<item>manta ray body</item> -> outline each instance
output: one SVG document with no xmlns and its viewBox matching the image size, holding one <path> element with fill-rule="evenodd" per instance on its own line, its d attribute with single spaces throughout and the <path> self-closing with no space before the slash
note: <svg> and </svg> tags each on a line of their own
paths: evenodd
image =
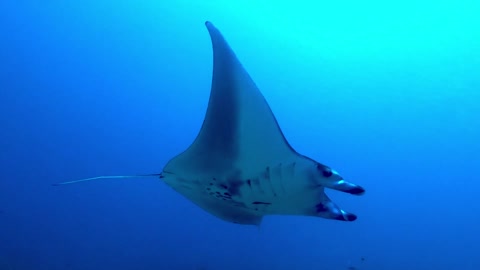
<svg viewBox="0 0 480 270">
<path fill-rule="evenodd" d="M 210 97 L 206 114 L 201 130 L 194 141 L 185 151 L 174 157 L 167 163 L 160 174 L 128 176 L 103 176 L 61 183 L 66 184 L 103 178 L 121 178 L 143 176 L 158 176 L 169 186 L 206 211 L 223 220 L 240 224 L 259 225 L 265 215 L 292 215 L 313 216 L 344 221 L 354 221 L 356 216 L 343 210 L 330 200 L 325 193 L 325 188 L 332 189 L 356 195 L 364 194 L 364 188 L 346 181 L 333 169 L 295 151 L 286 140 L 267 102 L 220 32 L 212 23 L 207 21 L 206 26 L 211 38 L 213 50 L 213 76 Z"/>
</svg>

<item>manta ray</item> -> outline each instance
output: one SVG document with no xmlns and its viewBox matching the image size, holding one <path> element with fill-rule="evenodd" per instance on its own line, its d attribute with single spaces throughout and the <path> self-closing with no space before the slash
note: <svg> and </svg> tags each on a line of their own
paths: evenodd
<svg viewBox="0 0 480 270">
<path fill-rule="evenodd" d="M 330 200 L 325 193 L 326 188 L 357 195 L 365 194 L 364 188 L 344 180 L 338 172 L 327 166 L 295 151 L 284 136 L 275 117 L 266 100 L 221 33 L 212 23 L 207 21 L 205 24 L 210 35 L 213 49 L 213 75 L 210 96 L 204 121 L 199 133 L 193 142 L 185 151 L 170 159 L 164 167 L 161 173 L 140 175 L 102 176 L 60 183 L 55 185 L 62 185 L 107 178 L 158 177 L 179 193 L 212 215 L 229 222 L 248 225 L 259 225 L 265 215 L 289 215 L 312 216 L 343 221 L 353 221 L 357 219 L 356 215 L 343 210 Z"/>
</svg>

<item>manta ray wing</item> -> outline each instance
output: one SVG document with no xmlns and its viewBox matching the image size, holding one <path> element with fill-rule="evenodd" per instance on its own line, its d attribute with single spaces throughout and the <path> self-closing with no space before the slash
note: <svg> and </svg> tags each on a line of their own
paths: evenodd
<svg viewBox="0 0 480 270">
<path fill-rule="evenodd" d="M 201 129 L 193 144 L 183 153 L 171 161 L 165 168 L 168 172 L 170 166 L 179 166 L 183 169 L 187 168 L 192 171 L 201 172 L 211 171 L 215 173 L 222 171 L 228 171 L 238 164 L 243 163 L 242 170 L 250 169 L 255 170 L 255 164 L 265 164 L 272 162 L 272 158 L 281 159 L 295 153 L 285 139 L 269 106 L 257 87 L 219 31 L 209 22 L 205 22 L 211 37 L 214 61 L 213 66 L 213 74 L 210 98 L 205 118 Z M 250 162 L 253 158 L 255 163 Z"/>
</svg>

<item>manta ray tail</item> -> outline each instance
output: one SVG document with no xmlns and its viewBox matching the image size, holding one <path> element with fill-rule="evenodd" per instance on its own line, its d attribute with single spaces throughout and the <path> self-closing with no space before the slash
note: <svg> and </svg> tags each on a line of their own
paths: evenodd
<svg viewBox="0 0 480 270">
<path fill-rule="evenodd" d="M 107 176 L 100 176 L 82 179 L 52 184 L 54 186 L 73 184 L 81 182 L 92 181 L 92 180 L 111 179 L 123 179 L 130 178 L 149 177 L 161 177 L 161 173 L 157 173 L 155 174 L 149 174 L 131 175 L 127 175 Z"/>
</svg>

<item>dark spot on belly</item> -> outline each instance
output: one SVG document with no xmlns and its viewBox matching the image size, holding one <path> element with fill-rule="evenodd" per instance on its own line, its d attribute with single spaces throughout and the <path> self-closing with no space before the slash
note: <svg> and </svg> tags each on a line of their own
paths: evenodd
<svg viewBox="0 0 480 270">
<path fill-rule="evenodd" d="M 264 176 L 266 180 L 270 180 L 270 167 L 268 166 L 267 165 Z"/>
<path fill-rule="evenodd" d="M 322 203 L 320 203 L 316 205 L 316 212 L 319 213 L 328 211 L 328 208 Z"/>
<path fill-rule="evenodd" d="M 250 188 L 252 187 L 251 182 L 251 180 L 249 179 L 247 179 L 247 183 Z"/>
<path fill-rule="evenodd" d="M 271 203 L 266 202 L 262 202 L 256 201 L 251 203 L 255 205 L 261 205 L 259 204 L 264 205 L 271 205 Z"/>
<path fill-rule="evenodd" d="M 224 189 L 228 189 L 228 186 L 223 184 L 220 184 L 219 186 Z"/>
<path fill-rule="evenodd" d="M 236 180 L 232 179 L 230 180 L 229 181 L 229 186 L 228 190 L 229 192 L 232 196 L 236 196 L 240 195 L 240 189 L 244 184 L 244 182 L 240 180 Z"/>
</svg>

